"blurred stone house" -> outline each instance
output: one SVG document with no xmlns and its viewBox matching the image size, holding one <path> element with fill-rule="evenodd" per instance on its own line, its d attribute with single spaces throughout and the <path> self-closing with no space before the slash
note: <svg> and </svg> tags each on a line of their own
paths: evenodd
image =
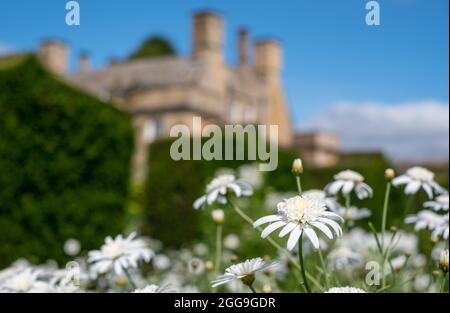
<svg viewBox="0 0 450 313">
<path fill-rule="evenodd" d="M 313 165 L 317 167 L 325 167 L 334 165 L 338 162 L 340 153 L 340 140 L 335 134 L 322 132 L 312 132 L 308 133 L 298 133 L 294 134 L 292 147 L 302 156 L 303 160 L 306 164 Z"/>
<path fill-rule="evenodd" d="M 296 148 L 303 151 L 302 145 L 304 141 L 294 134 L 285 98 L 281 79 L 282 61 L 282 47 L 278 41 L 272 39 L 258 40 L 251 46 L 247 29 L 241 28 L 237 36 L 238 46 L 238 64 L 233 66 L 224 63 L 224 24 L 222 16 L 211 12 L 200 12 L 193 17 L 192 54 L 184 57 L 176 56 L 143 59 L 114 63 L 103 69 L 95 70 L 90 68 L 88 55 L 81 55 L 79 62 L 79 70 L 75 73 L 69 73 L 67 69 L 69 48 L 58 41 L 47 41 L 41 44 L 39 55 L 42 62 L 51 70 L 72 84 L 104 100 L 111 101 L 121 108 L 132 114 L 136 133 L 136 151 L 134 155 L 133 164 L 135 177 L 139 180 L 144 178 L 147 159 L 147 145 L 159 137 L 168 137 L 172 126 L 178 124 L 192 125 L 193 116 L 200 116 L 204 125 L 211 123 L 219 124 L 252 124 L 279 125 L 279 142 L 281 146 L 292 147 L 296 142 Z M 331 165 L 336 160 L 330 155 L 337 149 L 334 141 L 329 148 L 321 148 L 316 157 L 313 150 L 304 153 L 317 165 Z M 319 145 L 308 142 L 303 148 L 313 149 Z M 320 146 L 327 145 L 327 140 L 319 139 Z M 250 51 L 254 51 L 254 58 L 250 57 Z"/>
</svg>

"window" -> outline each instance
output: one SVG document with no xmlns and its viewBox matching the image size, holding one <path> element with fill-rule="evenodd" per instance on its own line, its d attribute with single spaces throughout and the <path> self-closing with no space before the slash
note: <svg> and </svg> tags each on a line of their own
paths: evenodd
<svg viewBox="0 0 450 313">
<path fill-rule="evenodd" d="M 163 130 L 164 130 L 162 121 L 158 119 L 150 119 L 145 122 L 143 129 L 143 140 L 147 143 L 151 143 L 157 138 L 163 135 Z"/>
</svg>

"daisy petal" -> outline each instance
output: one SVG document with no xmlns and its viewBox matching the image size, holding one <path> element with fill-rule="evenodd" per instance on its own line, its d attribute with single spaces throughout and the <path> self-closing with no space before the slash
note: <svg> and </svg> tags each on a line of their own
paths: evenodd
<svg viewBox="0 0 450 313">
<path fill-rule="evenodd" d="M 265 238 L 271 234 L 272 232 L 281 227 L 285 225 L 286 225 L 286 223 L 282 221 L 278 221 L 276 222 L 275 222 L 266 227 L 261 234 L 261 238 Z"/>
<path fill-rule="evenodd" d="M 423 186 L 422 187 L 427 194 L 429 199 L 433 199 L 433 191 L 431 186 L 425 183 L 421 185 Z"/>
<path fill-rule="evenodd" d="M 405 193 L 408 194 L 415 194 L 419 189 L 421 185 L 422 184 L 418 181 L 410 181 L 412 182 L 408 183 L 405 189 Z"/>
<path fill-rule="evenodd" d="M 290 251 L 292 251 L 297 243 L 302 233 L 302 229 L 300 227 L 296 227 L 291 233 L 288 240 L 287 245 L 287 249 Z"/>
<path fill-rule="evenodd" d="M 299 225 L 295 223 L 288 223 L 281 231 L 279 234 L 280 239 L 281 238 L 288 234 L 289 233 L 296 227 Z"/>
<path fill-rule="evenodd" d="M 353 190 L 354 186 L 354 182 L 352 181 L 348 181 L 343 185 L 342 192 L 345 195 L 347 195 Z"/>
<path fill-rule="evenodd" d="M 256 228 L 262 225 L 271 222 L 278 221 L 282 218 L 278 215 L 270 215 L 263 217 L 254 222 L 253 227 Z"/>
<path fill-rule="evenodd" d="M 319 239 L 313 229 L 309 228 L 305 228 L 304 231 L 312 243 L 315 249 L 319 249 Z"/>
<path fill-rule="evenodd" d="M 396 186 L 407 184 L 411 181 L 411 178 L 409 176 L 405 175 L 402 175 L 398 177 L 393 179 L 392 182 L 393 185 Z"/>
<path fill-rule="evenodd" d="M 319 222 L 316 222 L 312 224 L 312 225 L 321 230 L 329 239 L 333 239 L 333 235 L 332 233 L 327 226 Z"/>
<path fill-rule="evenodd" d="M 336 195 L 342 187 L 344 183 L 343 181 L 337 181 L 330 183 L 326 188 L 328 193 L 332 195 Z"/>
<path fill-rule="evenodd" d="M 198 209 L 203 206 L 203 205 L 206 201 L 206 196 L 202 196 L 196 200 L 193 205 L 194 210 L 195 209 Z"/>
<path fill-rule="evenodd" d="M 330 226 L 331 226 L 337 235 L 340 236 L 342 234 L 342 230 L 338 223 L 330 219 L 326 218 L 321 218 L 318 220 Z"/>
</svg>

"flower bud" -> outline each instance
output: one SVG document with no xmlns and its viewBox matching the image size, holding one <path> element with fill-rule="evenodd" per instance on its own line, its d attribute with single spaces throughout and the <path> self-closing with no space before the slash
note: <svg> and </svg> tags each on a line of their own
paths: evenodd
<svg viewBox="0 0 450 313">
<path fill-rule="evenodd" d="M 395 226 L 391 226 L 390 229 L 391 232 L 396 233 L 398 230 L 399 229 Z"/>
<path fill-rule="evenodd" d="M 190 264 L 192 268 L 193 270 L 194 268 L 194 270 L 198 268 L 200 264 L 200 260 L 195 258 L 191 260 Z"/>
<path fill-rule="evenodd" d="M 432 276 L 435 278 L 437 278 L 442 274 L 438 271 L 436 270 L 432 272 Z"/>
<path fill-rule="evenodd" d="M 385 179 L 390 182 L 391 181 L 392 181 L 396 174 L 394 169 L 390 168 L 389 168 L 385 170 Z"/>
<path fill-rule="evenodd" d="M 431 244 L 434 246 L 439 242 L 439 238 L 435 236 L 433 236 L 430 240 Z"/>
<path fill-rule="evenodd" d="M 272 289 L 270 285 L 269 284 L 265 284 L 262 288 L 262 292 L 265 293 L 271 293 L 272 291 Z"/>
<path fill-rule="evenodd" d="M 298 158 L 294 160 L 292 166 L 292 173 L 295 175 L 299 175 L 303 173 L 303 164 L 301 159 L 299 158 Z"/>
<path fill-rule="evenodd" d="M 445 274 L 448 273 L 449 269 L 449 250 L 445 250 L 441 252 L 440 257 L 439 263 L 439 267 Z"/>
<path fill-rule="evenodd" d="M 223 210 L 219 209 L 215 210 L 213 210 L 211 214 L 212 214 L 212 218 L 215 223 L 219 225 L 223 224 L 225 219 L 225 215 Z"/>
<path fill-rule="evenodd" d="M 120 286 L 124 286 L 128 284 L 128 280 L 126 276 L 121 275 L 119 276 L 115 279 L 115 283 Z"/>
<path fill-rule="evenodd" d="M 214 263 L 211 261 L 209 260 L 205 262 L 205 270 L 208 271 L 212 271 L 214 268 Z"/>
</svg>

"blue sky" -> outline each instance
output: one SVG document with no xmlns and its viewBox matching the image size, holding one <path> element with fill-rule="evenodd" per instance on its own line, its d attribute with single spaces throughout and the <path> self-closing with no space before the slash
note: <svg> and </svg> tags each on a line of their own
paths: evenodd
<svg viewBox="0 0 450 313">
<path fill-rule="evenodd" d="M 163 1 L 141 0 L 79 0 L 81 8 L 81 27 L 70 27 L 65 24 L 65 0 L 2 0 L 0 6 L 0 49 L 35 49 L 41 39 L 51 37 L 63 38 L 71 45 L 73 67 L 78 53 L 86 49 L 91 53 L 95 67 L 103 66 L 110 57 L 125 57 L 148 35 L 161 34 L 172 40 L 180 54 L 189 54 L 191 39 L 191 14 L 198 9 L 213 8 L 222 13 L 226 19 L 226 58 L 231 63 L 236 61 L 235 45 L 237 28 L 241 25 L 248 26 L 253 38 L 273 36 L 281 40 L 284 47 L 285 65 L 283 75 L 290 108 L 297 125 L 308 124 L 316 117 L 343 102 L 356 104 L 379 103 L 381 108 L 434 100 L 448 108 L 449 84 L 448 0 L 378 0 L 381 7 L 381 26 L 370 27 L 365 24 L 365 0 L 226 0 L 167 0 Z"/>
</svg>

